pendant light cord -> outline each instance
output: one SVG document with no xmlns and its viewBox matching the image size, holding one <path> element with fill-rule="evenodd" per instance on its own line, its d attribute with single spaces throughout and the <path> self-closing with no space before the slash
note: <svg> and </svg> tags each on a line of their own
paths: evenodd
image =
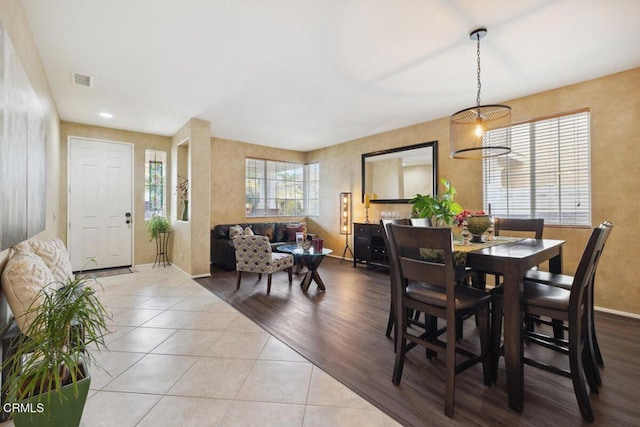
<svg viewBox="0 0 640 427">
<path fill-rule="evenodd" d="M 480 33 L 476 34 L 477 40 L 477 100 L 476 98 L 477 105 L 479 108 L 481 101 L 481 96 L 480 98 L 481 89 L 481 85 L 480 74 L 481 70 L 480 61 Z M 478 113 L 479 115 L 479 110 Z"/>
</svg>

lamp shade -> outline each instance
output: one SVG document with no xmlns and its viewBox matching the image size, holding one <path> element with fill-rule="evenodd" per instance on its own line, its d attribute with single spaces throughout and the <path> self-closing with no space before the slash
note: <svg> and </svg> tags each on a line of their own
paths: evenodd
<svg viewBox="0 0 640 427">
<path fill-rule="evenodd" d="M 474 159 L 504 155 L 510 153 L 511 133 L 511 107 L 504 105 L 481 105 L 459 111 L 452 115 L 450 121 L 450 157 L 458 159 Z"/>
</svg>

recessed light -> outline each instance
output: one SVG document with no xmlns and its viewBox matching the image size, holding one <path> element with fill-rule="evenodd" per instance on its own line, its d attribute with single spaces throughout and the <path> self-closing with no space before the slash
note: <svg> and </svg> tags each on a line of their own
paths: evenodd
<svg viewBox="0 0 640 427">
<path fill-rule="evenodd" d="M 110 113 L 106 112 L 102 112 L 98 114 L 103 118 L 109 119 L 113 118 L 113 115 Z"/>
</svg>

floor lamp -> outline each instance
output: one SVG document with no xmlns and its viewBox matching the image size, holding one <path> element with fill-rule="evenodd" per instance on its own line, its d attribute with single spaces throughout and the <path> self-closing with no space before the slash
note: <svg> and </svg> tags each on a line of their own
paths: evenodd
<svg viewBox="0 0 640 427">
<path fill-rule="evenodd" d="M 348 251 L 353 259 L 354 255 L 349 245 L 349 236 L 352 232 L 352 192 L 344 192 L 340 194 L 340 234 L 345 235 L 345 247 L 342 254 L 341 263 L 343 262 Z"/>
</svg>

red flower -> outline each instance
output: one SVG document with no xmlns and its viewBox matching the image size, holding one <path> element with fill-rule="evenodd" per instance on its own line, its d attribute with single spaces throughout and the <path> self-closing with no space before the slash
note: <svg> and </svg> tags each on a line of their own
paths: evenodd
<svg viewBox="0 0 640 427">
<path fill-rule="evenodd" d="M 455 217 L 455 222 L 457 223 L 458 227 L 462 226 L 463 222 L 469 217 L 473 215 L 485 215 L 485 212 L 482 210 L 473 212 L 469 210 L 465 209 Z"/>
</svg>

